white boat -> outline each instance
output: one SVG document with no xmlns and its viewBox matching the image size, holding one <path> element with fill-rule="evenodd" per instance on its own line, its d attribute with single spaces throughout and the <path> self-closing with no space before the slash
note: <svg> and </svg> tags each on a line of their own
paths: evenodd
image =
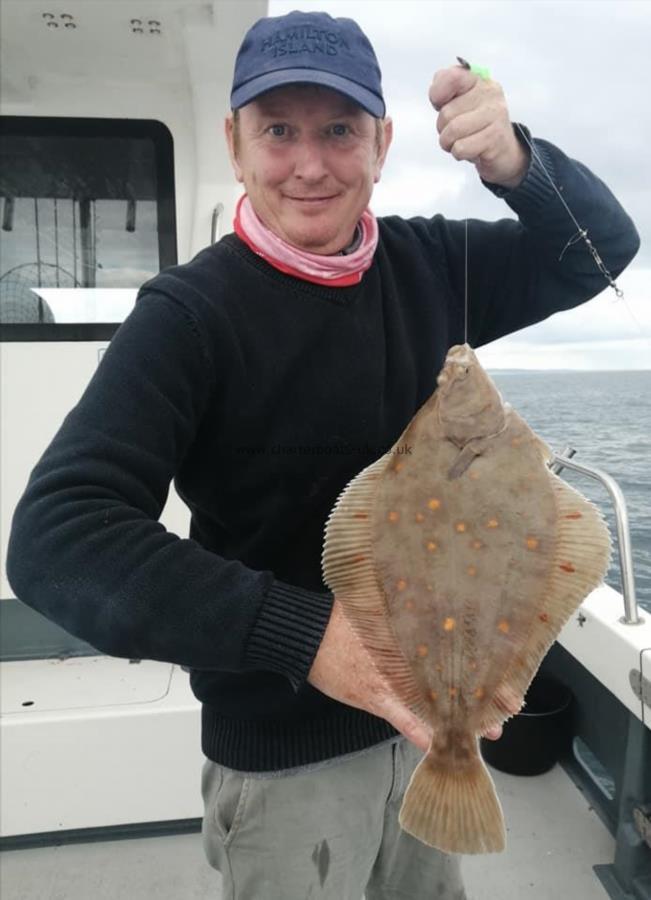
<svg viewBox="0 0 651 900">
<path fill-rule="evenodd" d="M 2 394 L 0 726 L 1 756 L 0 828 L 3 899 L 215 896 L 214 875 L 201 852 L 200 709 L 181 666 L 107 657 L 16 600 L 3 570 L 11 517 L 32 468 L 91 377 L 114 332 L 133 305 L 139 284 L 163 267 L 187 260 L 220 235 L 224 222 L 230 223 L 239 189 L 234 183 L 221 131 L 235 52 L 248 25 L 267 12 L 266 0 L 142 0 L 136 5 L 105 0 L 41 3 L 2 0 L 2 258 L 0 280 Z M 477 900 L 491 898 L 651 900 L 651 615 L 636 607 L 632 574 L 626 583 L 626 598 L 604 584 L 587 598 L 548 655 L 540 671 L 570 686 L 576 710 L 570 747 L 553 770 L 530 778 L 494 772 L 510 832 L 506 854 L 465 860 L 469 894 Z M 161 521 L 173 533 L 187 535 L 189 514 L 172 487 Z"/>
</svg>

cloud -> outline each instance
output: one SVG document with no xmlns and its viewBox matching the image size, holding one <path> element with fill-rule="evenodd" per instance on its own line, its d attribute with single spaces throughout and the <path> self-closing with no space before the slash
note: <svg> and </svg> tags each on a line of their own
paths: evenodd
<svg viewBox="0 0 651 900">
<path fill-rule="evenodd" d="M 624 297 L 619 299 L 609 287 L 587 303 L 554 315 L 545 320 L 480 348 L 478 353 L 483 365 L 495 369 L 604 369 L 609 371 L 624 369 L 651 369 L 651 305 L 649 301 L 650 269 L 624 271 L 617 280 L 618 287 L 624 291 Z"/>
<path fill-rule="evenodd" d="M 622 340 L 613 340 L 559 343 L 540 343 L 516 342 L 510 336 L 478 349 L 477 354 L 483 366 L 489 369 L 525 369 L 530 370 L 553 369 L 617 371 L 631 369 L 645 369 L 651 371 L 651 346 L 648 340 L 641 338 Z"/>
<path fill-rule="evenodd" d="M 534 136 L 555 144 L 569 157 L 581 161 L 610 188 L 635 223 L 643 241 L 637 256 L 617 281 L 626 298 L 618 301 L 604 280 L 604 293 L 586 305 L 560 314 L 499 342 L 489 353 L 519 367 L 651 367 L 651 167 L 649 163 L 651 139 L 646 66 L 651 15 L 651 3 L 622 0 L 529 0 L 525 3 L 475 0 L 303 0 L 299 7 L 356 19 L 371 39 L 381 64 L 387 109 L 394 120 L 395 138 L 371 204 L 376 214 L 431 215 L 439 213 L 453 220 L 515 218 L 514 212 L 482 185 L 472 164 L 456 161 L 438 145 L 437 116 L 426 96 L 434 71 L 456 63 L 456 54 L 489 67 L 504 92 L 512 120 L 527 125 Z M 296 8 L 295 0 L 270 0 L 269 15 L 279 15 Z M 568 215 L 568 228 L 575 230 Z"/>
<path fill-rule="evenodd" d="M 517 332 L 509 338 L 513 343 L 552 343 L 556 344 L 571 343 L 577 340 L 596 341 L 621 340 L 639 340 L 647 342 L 648 364 L 651 368 L 651 305 L 649 294 L 651 283 L 651 269 L 631 270 L 624 271 L 616 280 L 618 286 L 624 293 L 624 298 L 618 298 L 608 286 L 595 298 L 573 309 L 557 313 L 543 322 Z"/>
<path fill-rule="evenodd" d="M 397 170 L 393 169 L 390 176 L 386 177 L 376 186 L 373 196 L 372 207 L 376 215 L 386 215 L 395 214 L 404 216 L 429 215 L 443 203 L 458 197 L 469 180 L 469 172 L 460 168 L 452 172 L 443 167 L 436 167 L 419 163 L 402 163 Z M 414 185 L 418 185 L 418 198 L 413 198 Z"/>
<path fill-rule="evenodd" d="M 396 120 L 396 139 L 389 162 L 400 175 L 414 163 L 438 165 L 442 151 L 437 145 L 436 113 L 428 107 L 427 92 L 434 71 L 455 64 L 457 54 L 488 67 L 505 92 L 512 120 L 525 123 L 535 136 L 552 142 L 572 158 L 580 160 L 607 184 L 634 220 L 642 237 L 642 245 L 633 266 L 651 266 L 651 172 L 648 149 L 651 137 L 646 70 L 651 3 L 622 0 L 551 0 L 529 0 L 525 3 L 478 0 L 372 0 L 303 0 L 299 7 L 356 19 L 371 39 L 380 61 L 388 110 Z M 493 203 L 482 198 L 487 191 L 476 178 L 475 191 L 446 196 L 446 209 L 431 209 L 454 218 L 482 215 Z M 421 184 L 403 182 L 408 192 L 401 196 L 401 209 L 421 207 Z M 296 8 L 295 0 L 270 0 L 269 15 L 279 15 Z"/>
<path fill-rule="evenodd" d="M 573 309 L 557 313 L 548 319 L 480 348 L 478 353 L 483 365 L 492 368 L 551 369 L 555 368 L 619 370 L 624 369 L 651 369 L 651 304 L 649 300 L 651 269 L 626 270 L 617 280 L 617 284 L 624 293 L 624 298 L 617 298 L 609 287 L 592 300 Z"/>
</svg>

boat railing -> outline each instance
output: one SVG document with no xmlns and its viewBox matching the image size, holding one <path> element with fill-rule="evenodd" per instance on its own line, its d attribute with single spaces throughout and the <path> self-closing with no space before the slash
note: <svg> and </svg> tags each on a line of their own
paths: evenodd
<svg viewBox="0 0 651 900">
<path fill-rule="evenodd" d="M 213 244 L 221 237 L 221 224 L 224 211 L 224 203 L 218 202 L 213 209 L 211 223 L 211 238 L 210 243 Z"/>
<path fill-rule="evenodd" d="M 611 476 L 599 469 L 579 464 L 571 460 L 577 451 L 567 445 L 560 454 L 554 454 L 548 465 L 551 471 L 558 475 L 565 467 L 600 482 L 607 490 L 614 505 L 617 536 L 617 542 L 624 606 L 624 615 L 620 618 L 620 622 L 627 625 L 640 625 L 646 620 L 639 613 L 635 589 L 629 522 L 625 498 L 618 484 Z"/>
</svg>

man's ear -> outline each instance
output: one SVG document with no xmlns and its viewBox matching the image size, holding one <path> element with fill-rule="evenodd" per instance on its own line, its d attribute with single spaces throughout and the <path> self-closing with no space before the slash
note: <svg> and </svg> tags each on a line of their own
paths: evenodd
<svg viewBox="0 0 651 900">
<path fill-rule="evenodd" d="M 243 176 L 241 168 L 237 159 L 234 143 L 233 122 L 232 114 L 230 114 L 225 118 L 224 127 L 226 140 L 231 164 L 237 181 L 241 183 L 243 182 Z"/>
<path fill-rule="evenodd" d="M 393 125 L 391 117 L 386 117 L 383 122 L 383 139 L 377 156 L 374 177 L 374 183 L 380 182 L 381 173 L 393 135 Z"/>
</svg>

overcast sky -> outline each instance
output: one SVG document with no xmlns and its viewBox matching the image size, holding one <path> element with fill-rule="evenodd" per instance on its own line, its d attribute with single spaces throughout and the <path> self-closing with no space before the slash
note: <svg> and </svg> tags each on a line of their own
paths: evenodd
<svg viewBox="0 0 651 900">
<path fill-rule="evenodd" d="M 281 15 L 293 9 L 316 10 L 356 19 L 368 35 L 380 60 L 387 111 L 394 121 L 394 143 L 370 206 L 377 215 L 396 213 L 405 216 L 443 214 L 452 219 L 516 217 L 509 207 L 483 187 L 472 163 L 458 161 L 439 147 L 435 113 L 426 96 L 434 71 L 456 63 L 456 55 L 488 67 L 505 92 L 511 118 L 528 126 L 534 137 L 543 137 L 586 165 L 608 185 L 635 222 L 643 243 L 635 259 L 616 282 L 626 295 L 621 301 L 609 287 L 588 303 L 495 343 L 479 353 L 485 365 L 496 367 L 612 369 L 651 368 L 651 104 L 649 97 L 649 50 L 651 35 L 651 0 L 451 0 L 269 0 L 269 15 Z"/>
</svg>

